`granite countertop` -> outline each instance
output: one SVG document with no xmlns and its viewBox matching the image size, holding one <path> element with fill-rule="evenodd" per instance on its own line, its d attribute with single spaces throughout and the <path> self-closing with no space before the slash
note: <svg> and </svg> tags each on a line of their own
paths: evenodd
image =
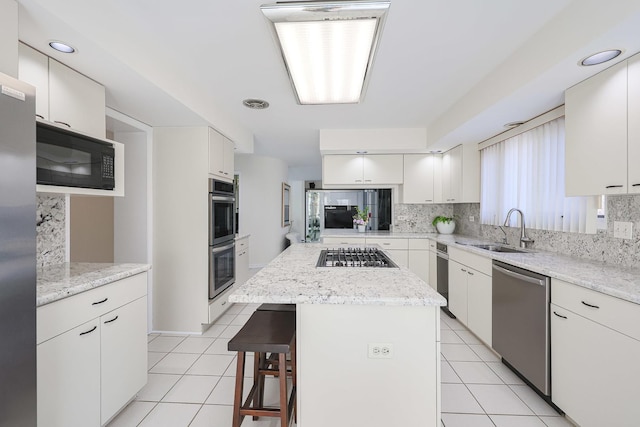
<svg viewBox="0 0 640 427">
<path fill-rule="evenodd" d="M 92 289 L 147 271 L 152 267 L 147 264 L 126 264 L 104 263 L 77 263 L 64 263 L 38 268 L 37 275 L 36 306 L 40 306 Z"/>
<path fill-rule="evenodd" d="M 229 296 L 229 302 L 242 303 L 347 304 L 362 305 L 429 306 L 446 306 L 446 300 L 422 280 L 406 268 L 315 268 L 321 250 L 328 246 L 319 243 L 293 244 Z"/>
<path fill-rule="evenodd" d="M 475 243 L 495 243 L 481 238 L 456 234 L 448 235 L 433 233 L 400 233 L 385 231 L 377 231 L 362 233 L 350 230 L 333 230 L 323 233 L 323 237 L 351 236 L 356 237 L 426 238 L 447 244 L 466 251 L 497 260 L 574 284 L 634 303 L 640 304 L 640 268 L 631 268 L 573 257 L 546 251 L 532 250 L 525 253 L 502 253 L 492 252 L 468 245 Z"/>
</svg>

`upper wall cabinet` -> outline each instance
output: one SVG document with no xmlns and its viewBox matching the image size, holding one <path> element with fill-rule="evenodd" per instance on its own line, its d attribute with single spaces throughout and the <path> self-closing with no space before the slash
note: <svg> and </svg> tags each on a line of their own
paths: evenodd
<svg viewBox="0 0 640 427">
<path fill-rule="evenodd" d="M 36 114 L 44 119 L 99 138 L 104 138 L 106 134 L 105 103 L 105 88 L 98 83 L 45 55 L 21 43 L 19 43 L 19 79 L 36 86 Z"/>
<path fill-rule="evenodd" d="M 440 168 L 441 156 L 432 154 L 404 154 L 404 182 L 402 191 L 403 197 L 402 202 L 406 204 L 417 204 L 434 203 L 435 199 L 435 186 L 434 181 L 435 175 L 441 173 Z"/>
<path fill-rule="evenodd" d="M 565 187 L 567 196 L 640 193 L 640 124 L 637 119 L 640 113 L 640 57 L 635 57 L 617 64 L 567 90 L 565 96 L 566 141 L 565 146 Z"/>
<path fill-rule="evenodd" d="M 210 128 L 209 131 L 209 173 L 217 178 L 230 182 L 232 182 L 234 178 L 234 144 L 232 141 Z"/>
<path fill-rule="evenodd" d="M 436 198 L 436 202 L 447 203 L 478 203 L 480 200 L 480 156 L 478 148 L 476 144 L 466 144 L 457 146 L 442 155 L 442 195 L 441 199 Z"/>
<path fill-rule="evenodd" d="M 387 155 L 327 155 L 323 156 L 323 185 L 329 185 L 385 185 L 402 184 L 403 180 L 403 155 L 399 154 L 391 154 Z"/>
</svg>

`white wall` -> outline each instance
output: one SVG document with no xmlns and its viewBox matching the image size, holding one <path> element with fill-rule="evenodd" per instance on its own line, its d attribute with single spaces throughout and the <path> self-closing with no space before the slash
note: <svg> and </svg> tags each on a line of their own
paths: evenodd
<svg viewBox="0 0 640 427">
<path fill-rule="evenodd" d="M 0 72 L 11 76 L 17 78 L 18 74 L 18 6 L 15 0 L 0 0 L 0 52 L 3 52 L 0 56 Z"/>
<path fill-rule="evenodd" d="M 250 268 L 258 267 L 266 265 L 284 249 L 285 243 L 284 235 L 288 232 L 289 227 L 281 227 L 281 199 L 282 183 L 288 180 L 288 167 L 286 163 L 279 159 L 254 155 L 239 154 L 235 156 L 235 170 L 240 175 L 239 216 L 240 227 L 239 232 L 243 234 L 250 234 Z"/>
<path fill-rule="evenodd" d="M 114 263 L 148 263 L 150 259 L 147 250 L 147 242 L 148 238 L 147 227 L 148 199 L 147 182 L 147 136 L 145 132 L 114 132 L 114 140 L 124 143 L 125 151 L 125 197 L 117 197 L 114 201 Z"/>
</svg>

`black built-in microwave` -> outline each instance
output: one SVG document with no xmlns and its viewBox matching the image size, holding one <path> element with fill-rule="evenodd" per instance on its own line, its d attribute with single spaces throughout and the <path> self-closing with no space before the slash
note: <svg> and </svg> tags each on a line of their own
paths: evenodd
<svg viewBox="0 0 640 427">
<path fill-rule="evenodd" d="M 114 170 L 115 164 L 115 151 L 113 145 L 109 142 L 78 133 L 53 125 L 38 121 L 36 135 L 37 173 L 37 184 L 110 190 L 114 190 L 115 184 Z"/>
</svg>

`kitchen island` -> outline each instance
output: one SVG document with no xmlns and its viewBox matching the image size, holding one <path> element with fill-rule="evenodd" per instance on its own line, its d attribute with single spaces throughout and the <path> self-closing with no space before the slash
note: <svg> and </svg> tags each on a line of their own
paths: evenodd
<svg viewBox="0 0 640 427">
<path fill-rule="evenodd" d="M 445 299 L 406 268 L 336 267 L 315 267 L 324 244 L 298 244 L 290 247 L 228 297 L 230 302 L 296 304 L 298 375 L 298 427 L 354 426 L 383 427 L 394 425 L 409 427 L 440 426 L 440 307 L 446 304 Z"/>
</svg>

